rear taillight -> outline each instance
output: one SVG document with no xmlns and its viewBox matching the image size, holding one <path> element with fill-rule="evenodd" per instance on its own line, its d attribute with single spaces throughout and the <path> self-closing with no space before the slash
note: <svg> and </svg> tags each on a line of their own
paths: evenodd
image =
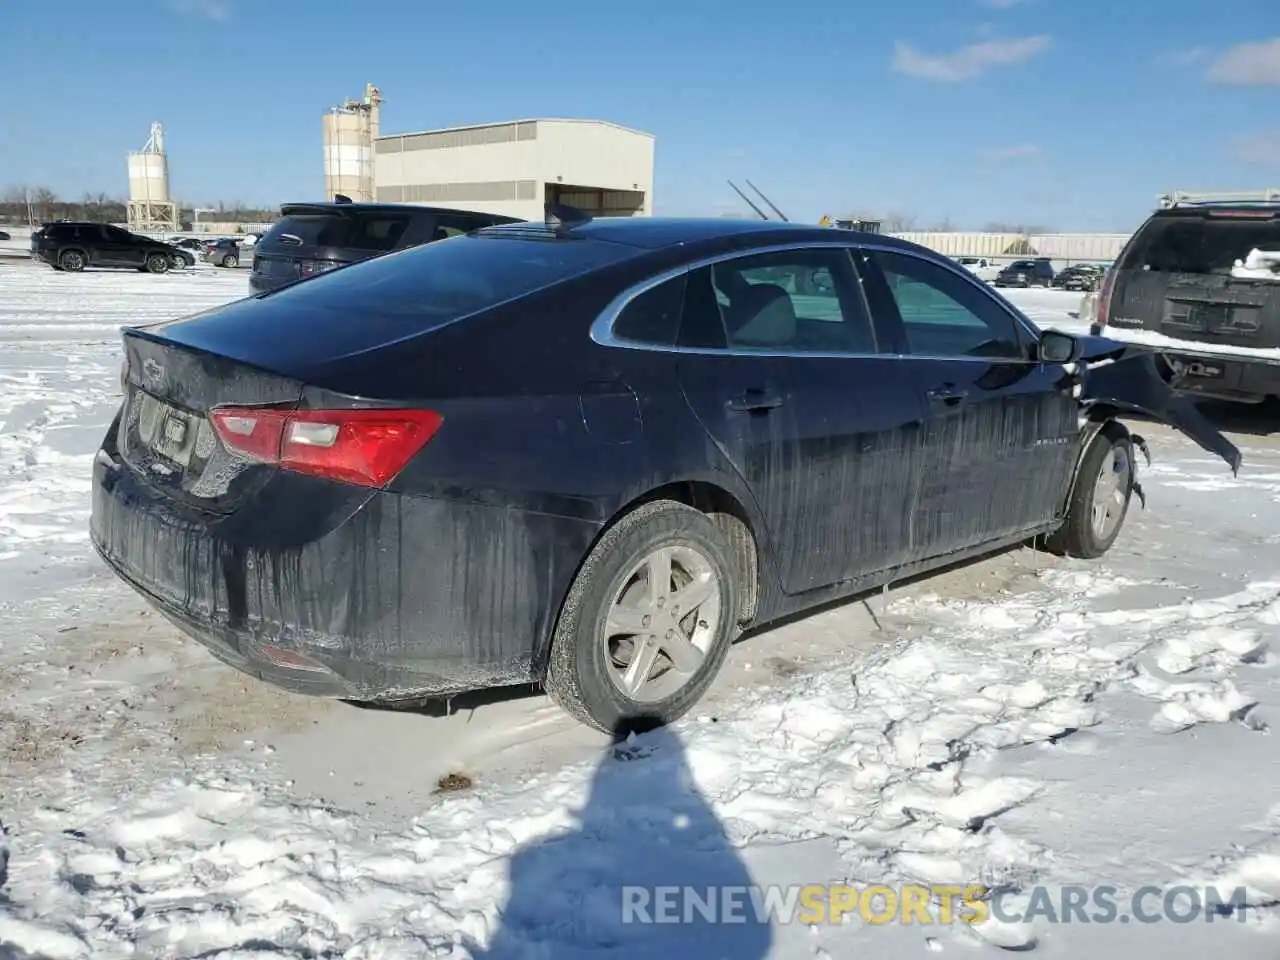
<svg viewBox="0 0 1280 960">
<path fill-rule="evenodd" d="M 335 480 L 381 488 L 405 467 L 439 429 L 443 418 L 433 411 L 409 409 L 283 410 L 275 408 L 220 406 L 210 410 L 210 419 L 225 446 L 252 461 Z"/>
<path fill-rule="evenodd" d="M 299 265 L 300 276 L 304 278 L 327 272 L 341 266 L 339 262 L 324 260 L 302 260 Z"/>
<path fill-rule="evenodd" d="M 1107 326 L 1109 314 L 1111 297 L 1114 289 L 1117 272 L 1116 268 L 1110 268 L 1106 272 L 1098 289 L 1095 304 L 1095 314 L 1094 323 L 1099 331 Z"/>
</svg>

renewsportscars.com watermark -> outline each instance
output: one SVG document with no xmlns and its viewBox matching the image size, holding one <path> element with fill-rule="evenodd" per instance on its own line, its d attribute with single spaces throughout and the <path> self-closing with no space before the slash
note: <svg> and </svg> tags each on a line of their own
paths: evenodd
<svg viewBox="0 0 1280 960">
<path fill-rule="evenodd" d="M 994 890 L 981 885 L 812 885 L 795 886 L 623 886 L 621 893 L 622 922 L 648 924 L 711 923 L 838 924 L 857 919 L 869 924 L 945 925 L 955 923 L 981 924 L 991 919 L 1006 923 L 1173 923 L 1212 922 L 1232 917 L 1244 923 L 1248 905 L 1246 888 L 1236 887 L 1227 897 L 1217 887 L 1143 886 L 1128 894 L 1113 886 L 1089 885 L 1038 886 L 1018 891 Z"/>
</svg>

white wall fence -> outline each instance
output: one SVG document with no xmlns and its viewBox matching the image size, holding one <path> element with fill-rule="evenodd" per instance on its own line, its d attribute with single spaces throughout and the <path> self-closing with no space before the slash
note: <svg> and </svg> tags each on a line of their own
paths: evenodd
<svg viewBox="0 0 1280 960">
<path fill-rule="evenodd" d="M 948 256 L 970 256 L 1009 261 L 1022 257 L 1039 256 L 1063 262 L 1109 262 L 1115 259 L 1129 239 L 1130 234 L 1091 234 L 1087 233 L 1031 235 L 1007 233 L 957 232 L 915 232 L 896 233 L 892 236 L 916 243 Z"/>
</svg>

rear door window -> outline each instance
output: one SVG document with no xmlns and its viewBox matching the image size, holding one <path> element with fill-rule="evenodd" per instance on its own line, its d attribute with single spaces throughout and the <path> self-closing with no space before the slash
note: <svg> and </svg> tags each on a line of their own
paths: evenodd
<svg viewBox="0 0 1280 960">
<path fill-rule="evenodd" d="M 300 247 L 344 248 L 375 252 L 388 252 L 395 249 L 408 228 L 411 218 L 409 214 L 363 214 L 358 216 L 337 214 L 301 214 L 288 216 L 279 221 L 260 241 L 266 245 L 275 244 L 285 248 Z"/>
<path fill-rule="evenodd" d="M 681 274 L 641 293 L 629 302 L 619 315 L 613 325 L 613 333 L 617 338 L 643 344 L 655 346 L 670 346 L 675 344 L 684 301 L 686 276 Z"/>
<path fill-rule="evenodd" d="M 1244 260 L 1253 249 L 1280 250 L 1280 219 L 1219 215 L 1215 216 L 1157 217 L 1151 219 L 1132 245 L 1119 265 L 1121 269 L 1190 274 L 1229 274 L 1235 260 Z"/>
<path fill-rule="evenodd" d="M 409 215 L 393 214 L 361 214 L 358 219 L 345 246 L 364 251 L 387 252 L 395 249 L 408 228 L 411 219 Z"/>
</svg>

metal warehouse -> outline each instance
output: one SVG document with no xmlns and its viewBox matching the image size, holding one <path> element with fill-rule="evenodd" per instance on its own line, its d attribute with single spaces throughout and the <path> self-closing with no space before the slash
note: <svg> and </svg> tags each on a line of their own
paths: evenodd
<svg viewBox="0 0 1280 960">
<path fill-rule="evenodd" d="M 468 209 L 541 220 L 546 202 L 570 204 L 597 216 L 651 216 L 654 161 L 654 136 L 605 121 L 572 119 L 531 119 L 508 122 L 375 137 L 373 172 L 375 200 Z"/>
</svg>

